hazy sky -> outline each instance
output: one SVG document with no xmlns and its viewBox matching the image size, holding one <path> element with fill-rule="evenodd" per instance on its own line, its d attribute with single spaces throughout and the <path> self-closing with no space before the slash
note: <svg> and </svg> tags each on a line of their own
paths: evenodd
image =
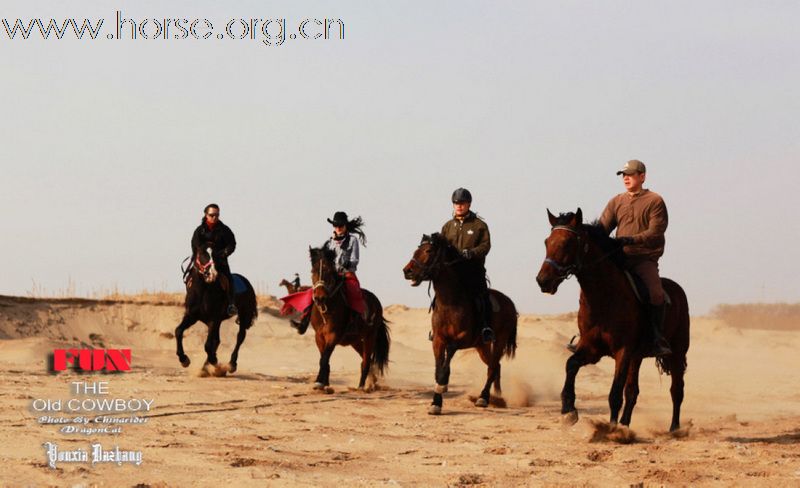
<svg viewBox="0 0 800 488">
<path fill-rule="evenodd" d="M 368 241 L 359 269 L 360 281 L 386 304 L 427 305 L 425 288 L 410 288 L 401 273 L 423 233 L 436 232 L 451 214 L 450 193 L 461 185 L 473 191 L 475 209 L 490 225 L 493 247 L 486 264 L 494 287 L 508 294 L 523 312 L 550 313 L 577 309 L 578 287 L 573 279 L 554 296 L 542 295 L 535 283 L 549 229 L 545 208 L 555 212 L 582 209 L 587 218 L 597 217 L 610 197 L 624 189 L 615 171 L 630 158 L 648 163 L 648 186 L 664 196 L 671 217 L 661 272 L 685 286 L 693 313 L 705 313 L 718 303 L 800 300 L 798 272 L 800 157 L 800 3 L 795 1 L 617 2 L 444 2 L 142 2 L 35 2 L 3 0 L 0 18 L 105 18 L 103 33 L 112 32 L 118 8 L 126 18 L 207 18 L 219 33 L 230 18 L 286 18 L 290 30 L 306 18 L 341 18 L 345 25 L 345 40 L 287 40 L 282 46 L 268 47 L 260 39 L 10 40 L 0 25 L 1 189 L 3 266 L 0 293 L 26 295 L 36 286 L 54 294 L 73 281 L 81 296 L 116 287 L 124 291 L 181 289 L 179 262 L 189 254 L 189 240 L 206 203 L 217 202 L 240 243 L 230 264 L 265 291 L 278 295 L 277 282 L 297 271 L 309 281 L 308 244 L 320 245 L 331 231 L 326 219 L 339 209 L 365 218 Z"/>
</svg>

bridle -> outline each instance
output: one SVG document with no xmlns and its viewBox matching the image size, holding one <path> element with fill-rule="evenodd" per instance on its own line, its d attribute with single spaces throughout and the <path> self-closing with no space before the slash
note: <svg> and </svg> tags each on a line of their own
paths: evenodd
<svg viewBox="0 0 800 488">
<path fill-rule="evenodd" d="M 323 288 L 325 291 L 327 296 L 330 297 L 334 296 L 341 291 L 345 280 L 339 280 L 335 287 L 331 291 L 323 278 L 323 259 L 320 257 L 318 274 L 319 278 L 312 286 L 312 293 L 319 288 Z M 324 319 L 328 309 L 327 304 L 323 302 L 319 304 L 314 300 L 314 304 L 319 309 Z"/>
<path fill-rule="evenodd" d="M 613 250 L 604 254 L 590 263 L 585 264 L 584 259 L 588 252 L 588 242 L 582 242 L 586 235 L 574 227 L 563 225 L 556 225 L 551 228 L 551 232 L 557 230 L 562 230 L 573 233 L 577 236 L 577 245 L 576 258 L 574 263 L 569 265 L 563 265 L 550 258 L 545 258 L 544 262 L 550 265 L 559 273 L 558 278 L 566 280 L 588 268 L 595 266 L 615 253 L 620 252 L 621 248 Z"/>
<path fill-rule="evenodd" d="M 213 267 L 215 263 L 214 264 L 213 253 L 206 251 L 209 256 L 209 261 L 205 265 L 201 263 L 200 258 L 200 252 L 197 253 L 195 260 L 195 266 L 199 273 L 204 276 L 208 275 L 209 269 Z"/>
<path fill-rule="evenodd" d="M 588 243 L 581 246 L 581 243 L 584 236 L 576 229 L 572 227 L 563 225 L 552 226 L 551 232 L 558 230 L 562 230 L 570 232 L 577 236 L 577 249 L 575 263 L 568 265 L 563 265 L 551 258 L 547 257 L 544 261 L 555 269 L 559 273 L 558 278 L 565 280 L 578 273 L 583 269 L 583 256 L 588 250 Z"/>
</svg>

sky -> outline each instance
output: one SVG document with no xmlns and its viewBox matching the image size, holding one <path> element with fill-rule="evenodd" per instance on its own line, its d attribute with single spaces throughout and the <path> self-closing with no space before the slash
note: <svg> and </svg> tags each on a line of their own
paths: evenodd
<svg viewBox="0 0 800 488">
<path fill-rule="evenodd" d="M 800 4 L 793 1 L 632 2 L 628 1 L 246 2 L 31 2 L 3 0 L 0 20 L 105 19 L 99 39 L 10 39 L 1 25 L 0 156 L 2 225 L 0 295 L 58 294 L 66 289 L 84 297 L 114 289 L 125 292 L 182 290 L 179 264 L 190 252 L 189 241 L 207 203 L 216 202 L 239 242 L 230 266 L 250 279 L 262 293 L 282 294 L 276 283 L 297 273 L 309 281 L 308 245 L 320 245 L 331 233 L 327 220 L 339 209 L 366 221 L 367 247 L 362 250 L 358 278 L 385 303 L 427 306 L 426 288 L 411 288 L 401 274 L 423 234 L 438 231 L 451 214 L 450 194 L 462 186 L 474 194 L 473 209 L 488 222 L 493 240 L 486 267 L 493 286 L 510 296 L 522 313 L 559 313 L 577 309 L 578 285 L 571 279 L 553 296 L 541 294 L 535 282 L 549 229 L 546 208 L 556 213 L 581 209 L 587 218 L 597 218 L 610 197 L 624 190 L 616 171 L 630 158 L 648 164 L 647 187 L 663 195 L 671 216 L 660 271 L 686 288 L 692 314 L 707 314 L 719 303 L 799 301 L 797 248 L 800 171 Z M 261 39 L 215 39 L 230 19 L 285 19 L 290 33 L 305 19 L 341 19 L 345 39 L 296 39 L 268 47 Z M 106 39 L 115 30 L 116 10 L 126 19 L 209 19 L 215 27 L 211 39 Z"/>
</svg>

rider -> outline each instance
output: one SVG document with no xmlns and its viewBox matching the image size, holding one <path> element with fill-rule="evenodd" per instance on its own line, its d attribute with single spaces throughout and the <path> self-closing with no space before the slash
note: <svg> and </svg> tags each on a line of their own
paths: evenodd
<svg viewBox="0 0 800 488">
<path fill-rule="evenodd" d="M 453 192 L 451 200 L 453 205 L 453 219 L 445 223 L 442 228 L 441 233 L 445 240 L 457 249 L 467 264 L 466 272 L 464 277 L 467 288 L 473 295 L 482 327 L 481 336 L 485 343 L 493 342 L 495 338 L 490 322 L 491 312 L 491 306 L 489 302 L 489 293 L 486 280 L 485 259 L 491 247 L 489 228 L 483 220 L 470 210 L 472 199 L 471 193 L 467 189 L 459 188 Z"/>
<path fill-rule="evenodd" d="M 228 302 L 227 312 L 230 317 L 238 313 L 235 303 L 235 296 L 231 273 L 227 259 L 234 251 L 236 247 L 235 236 L 229 227 L 219 220 L 220 211 L 218 204 L 212 203 L 205 207 L 203 220 L 194 232 L 191 241 L 193 257 L 196 248 L 203 246 L 211 247 L 213 260 L 217 271 L 226 277 L 223 287 L 226 291 Z"/>
<path fill-rule="evenodd" d="M 363 314 L 365 310 L 365 305 L 361 291 L 360 285 L 355 273 L 359 262 L 359 239 L 366 247 L 366 237 L 362 229 L 363 221 L 360 216 L 350 221 L 345 212 L 339 211 L 334 214 L 333 219 L 326 219 L 333 227 L 333 235 L 324 243 L 323 248 L 334 251 L 335 255 L 335 264 L 337 272 L 345 278 L 345 292 L 348 304 L 356 314 Z M 311 317 L 310 308 L 303 311 L 303 315 L 300 321 L 290 320 L 291 325 L 298 330 L 298 333 L 303 334 L 307 328 Z"/>
<path fill-rule="evenodd" d="M 294 278 L 292 281 L 292 285 L 295 290 L 295 291 L 299 291 L 299 289 L 301 285 L 300 278 L 298 273 L 294 273 Z"/>
<path fill-rule="evenodd" d="M 627 162 L 617 175 L 621 175 L 626 192 L 618 194 L 609 201 L 599 220 L 600 225 L 609 233 L 616 228 L 616 241 L 623 245 L 628 269 L 642 279 L 649 293 L 648 315 L 652 341 L 652 354 L 656 356 L 670 355 L 671 351 L 662 331 L 666 308 L 663 288 L 658 269 L 658 259 L 663 255 L 665 243 L 664 235 L 668 224 L 667 208 L 661 196 L 651 190 L 641 188 L 646 178 L 646 167 L 640 160 L 632 160 Z"/>
</svg>

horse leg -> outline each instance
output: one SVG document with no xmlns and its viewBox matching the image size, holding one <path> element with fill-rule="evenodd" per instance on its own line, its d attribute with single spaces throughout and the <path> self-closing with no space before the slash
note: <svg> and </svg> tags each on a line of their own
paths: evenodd
<svg viewBox="0 0 800 488">
<path fill-rule="evenodd" d="M 480 357 L 487 366 L 487 379 L 478 399 L 476 400 L 475 405 L 483 408 L 487 407 L 489 403 L 490 393 L 490 386 L 495 381 L 495 377 L 498 371 L 495 365 L 495 359 L 491 353 L 491 345 L 485 344 L 477 348 Z"/>
<path fill-rule="evenodd" d="M 176 327 L 174 335 L 175 335 L 177 346 L 177 351 L 176 353 L 182 366 L 187 368 L 191 362 L 189 358 L 185 353 L 183 347 L 183 335 L 185 330 L 189 328 L 197 322 L 197 319 L 185 314 L 180 324 Z"/>
<path fill-rule="evenodd" d="M 587 361 L 580 349 L 573 354 L 568 359 L 566 363 L 566 374 L 565 383 L 561 393 L 562 407 L 561 414 L 572 414 L 571 419 L 577 422 L 577 411 L 575 407 L 575 382 L 579 369 L 587 363 Z"/>
<path fill-rule="evenodd" d="M 448 345 L 445 349 L 445 354 L 446 354 L 441 374 L 441 378 L 437 379 L 437 383 L 442 387 L 442 393 L 447 392 L 448 388 L 451 371 L 450 365 L 453 358 L 457 350 L 457 348 L 453 345 Z"/>
<path fill-rule="evenodd" d="M 237 369 L 237 365 L 239 349 L 241 345 L 245 339 L 247 333 L 247 329 L 245 325 L 240 325 L 236 344 L 231 356 L 229 364 L 230 364 L 229 371 L 231 373 L 235 373 Z"/>
<path fill-rule="evenodd" d="M 616 426 L 619 416 L 619 412 L 622 407 L 623 401 L 623 392 L 630 367 L 630 360 L 629 355 L 624 348 L 615 355 L 615 373 L 608 399 L 610 410 L 610 423 Z"/>
<path fill-rule="evenodd" d="M 372 360 L 371 362 L 372 349 L 371 345 L 366 342 L 358 342 L 351 345 L 362 358 L 361 367 L 361 373 L 358 388 L 360 390 L 364 390 L 367 378 L 370 371 Z"/>
<path fill-rule="evenodd" d="M 435 377 L 436 385 L 434 389 L 434 394 L 432 403 L 429 408 L 428 413 L 432 415 L 438 415 L 442 412 L 443 399 L 442 394 L 446 389 L 446 385 L 439 382 L 446 381 L 445 377 L 446 350 L 446 346 L 443 340 L 438 337 L 434 337 L 433 345 L 433 349 L 435 360 Z"/>
<path fill-rule="evenodd" d="M 207 354 L 207 359 L 206 364 L 216 365 L 218 361 L 216 353 L 220 342 L 219 334 L 221 322 L 219 321 L 212 321 L 209 327 L 207 338 L 205 345 L 205 350 Z"/>
<path fill-rule="evenodd" d="M 642 360 L 642 357 L 637 357 L 631 361 L 630 368 L 628 372 L 626 384 L 624 390 L 625 402 L 622 417 L 620 423 L 625 426 L 629 426 L 631 421 L 633 410 L 636 404 L 639 392 L 639 372 Z"/>
<path fill-rule="evenodd" d="M 324 343 L 320 348 L 319 372 L 313 387 L 314 389 L 325 390 L 329 385 L 330 366 L 329 361 L 336 344 L 334 343 Z"/>
<path fill-rule="evenodd" d="M 684 377 L 686 366 L 685 354 L 673 355 L 668 359 L 671 363 L 671 368 L 670 373 L 672 378 L 670 391 L 673 405 L 673 411 L 672 420 L 670 428 L 670 432 L 674 432 L 680 428 L 680 411 L 684 395 Z"/>
</svg>

